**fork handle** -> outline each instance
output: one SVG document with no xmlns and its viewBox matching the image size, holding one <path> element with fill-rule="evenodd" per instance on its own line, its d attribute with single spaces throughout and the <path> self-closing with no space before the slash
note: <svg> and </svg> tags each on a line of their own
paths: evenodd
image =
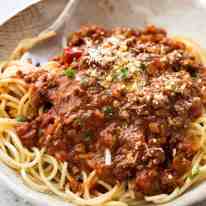
<svg viewBox="0 0 206 206">
<path fill-rule="evenodd" d="M 46 33 L 51 31 L 56 32 L 64 25 L 65 21 L 71 17 L 76 7 L 79 2 L 79 0 L 69 0 L 69 1 L 66 6 L 62 13 L 59 16 L 53 24 L 49 26 L 46 30 L 43 31 L 44 34 L 44 32 Z"/>
</svg>

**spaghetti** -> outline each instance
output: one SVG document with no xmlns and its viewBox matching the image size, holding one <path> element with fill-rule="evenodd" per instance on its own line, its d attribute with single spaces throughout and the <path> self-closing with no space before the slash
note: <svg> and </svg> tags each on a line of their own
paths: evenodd
<svg viewBox="0 0 206 206">
<path fill-rule="evenodd" d="M 35 190 L 48 193 L 52 192 L 61 198 L 77 205 L 95 205 L 113 206 L 142 205 L 152 202 L 156 204 L 166 203 L 178 197 L 194 184 L 204 180 L 206 176 L 205 155 L 205 145 L 206 119 L 204 111 L 205 101 L 205 57 L 200 48 L 191 41 L 181 38 L 168 38 L 164 30 L 151 26 L 142 31 L 125 28 L 121 28 L 110 31 L 94 26 L 82 28 L 79 32 L 73 34 L 63 55 L 55 58 L 44 66 L 38 67 L 18 61 L 12 61 L 1 69 L 0 88 L 0 159 L 10 167 L 17 171 L 28 186 Z"/>
</svg>

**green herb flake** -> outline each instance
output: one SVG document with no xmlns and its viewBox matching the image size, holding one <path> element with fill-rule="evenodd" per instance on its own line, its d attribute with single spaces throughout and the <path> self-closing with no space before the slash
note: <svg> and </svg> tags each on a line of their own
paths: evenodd
<svg viewBox="0 0 206 206">
<path fill-rule="evenodd" d="M 165 81 L 165 89 L 169 90 L 175 93 L 179 93 L 179 89 L 177 85 L 178 84 L 174 84 L 176 83 L 170 80 L 167 81 Z"/>
<path fill-rule="evenodd" d="M 93 137 L 94 136 L 91 130 L 88 130 L 83 133 L 83 137 L 86 141 L 90 141 Z"/>
<path fill-rule="evenodd" d="M 114 81 L 118 79 L 118 72 L 117 74 L 116 72 L 112 74 L 111 77 L 111 81 Z"/>
<path fill-rule="evenodd" d="M 192 71 L 191 69 L 190 74 L 193 79 L 196 79 L 198 76 L 197 71 L 193 70 Z"/>
<path fill-rule="evenodd" d="M 67 68 L 64 72 L 64 76 L 65 75 L 69 78 L 73 78 L 71 79 L 75 78 L 76 72 L 75 70 L 71 68 Z"/>
<path fill-rule="evenodd" d="M 146 68 L 146 64 L 142 62 L 140 64 L 140 69 L 144 71 Z"/>
<path fill-rule="evenodd" d="M 120 71 L 120 75 L 119 75 L 121 79 L 127 79 L 129 74 L 128 68 L 124 67 L 125 68 L 121 68 Z"/>
<path fill-rule="evenodd" d="M 200 172 L 200 168 L 198 167 L 196 167 L 192 169 L 192 173 L 189 177 L 191 180 L 195 178 L 199 173 Z"/>
<path fill-rule="evenodd" d="M 25 122 L 26 120 L 27 119 L 23 116 L 17 116 L 16 119 L 17 122 Z"/>
<path fill-rule="evenodd" d="M 74 126 L 79 126 L 80 128 L 83 124 L 82 119 L 78 117 L 76 119 L 75 118 L 73 122 Z"/>
<path fill-rule="evenodd" d="M 110 106 L 105 106 L 104 108 L 103 106 L 103 111 L 107 117 L 108 115 L 110 118 L 113 114 L 113 108 Z"/>
</svg>

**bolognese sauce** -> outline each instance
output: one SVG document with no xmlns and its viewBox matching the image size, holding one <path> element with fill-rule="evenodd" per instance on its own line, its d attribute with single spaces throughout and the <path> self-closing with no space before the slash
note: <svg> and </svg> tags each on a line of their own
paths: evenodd
<svg viewBox="0 0 206 206">
<path fill-rule="evenodd" d="M 36 147 L 45 148 L 48 153 L 61 161 L 69 161 L 68 169 L 73 178 L 72 190 L 78 190 L 78 178 L 82 171 L 96 171 L 97 175 L 105 181 L 111 184 L 118 182 L 129 182 L 137 193 L 150 194 L 168 193 L 183 184 L 181 177 L 190 169 L 193 157 L 199 149 L 199 144 L 188 130 L 190 123 L 202 114 L 206 99 L 205 94 L 206 78 L 204 66 L 193 56 L 187 50 L 184 44 L 168 37 L 165 30 L 150 26 L 143 30 L 127 28 L 118 28 L 109 30 L 96 26 L 83 26 L 79 32 L 74 33 L 69 37 L 68 44 L 63 53 L 53 59 L 59 64 L 59 71 L 54 73 L 39 69 L 27 74 L 18 73 L 19 77 L 24 79 L 32 89 L 32 105 L 36 108 L 43 108 L 41 113 L 28 119 L 17 127 L 17 133 L 25 146 L 29 148 Z"/>
</svg>

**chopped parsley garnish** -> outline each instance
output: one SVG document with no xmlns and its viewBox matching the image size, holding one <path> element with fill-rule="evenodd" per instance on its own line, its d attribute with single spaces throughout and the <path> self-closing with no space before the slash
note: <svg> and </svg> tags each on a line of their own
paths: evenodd
<svg viewBox="0 0 206 206">
<path fill-rule="evenodd" d="M 71 79 L 75 78 L 76 72 L 74 69 L 70 68 L 69 68 L 64 71 L 64 75 L 65 75 L 69 78 L 73 78 Z"/>
<path fill-rule="evenodd" d="M 119 79 L 118 78 L 118 73 L 114 72 L 116 73 L 113 73 L 111 77 L 112 81 Z"/>
<path fill-rule="evenodd" d="M 166 81 L 165 82 L 165 89 L 170 90 L 172 92 L 177 93 L 175 94 L 180 93 L 181 93 L 181 91 L 180 87 L 178 87 L 177 83 L 173 81 L 169 80 L 168 80 Z"/>
<path fill-rule="evenodd" d="M 121 69 L 115 72 L 110 76 L 111 80 L 111 81 L 118 80 L 123 80 L 128 78 L 129 74 L 128 68 L 126 67 L 121 67 L 123 68 L 119 68 Z"/>
<path fill-rule="evenodd" d="M 125 68 L 121 68 L 120 73 L 119 75 L 121 79 L 125 79 L 128 78 L 128 74 L 129 74 L 128 68 L 124 67 Z"/>
<path fill-rule="evenodd" d="M 23 116 L 17 116 L 16 119 L 17 122 L 25 122 L 26 120 L 27 119 Z"/>
<path fill-rule="evenodd" d="M 146 68 L 146 64 L 142 62 L 140 64 L 140 68 L 144 71 Z"/>
<path fill-rule="evenodd" d="M 113 108 L 110 106 L 105 106 L 104 108 L 103 106 L 103 111 L 107 117 L 111 117 L 113 114 Z"/>
<path fill-rule="evenodd" d="M 82 127 L 83 123 L 81 118 L 78 117 L 75 119 L 74 120 L 73 122 L 74 126 Z"/>
<path fill-rule="evenodd" d="M 91 130 L 88 130 L 84 132 L 83 137 L 86 141 L 90 141 L 93 137 L 94 136 Z"/>
<path fill-rule="evenodd" d="M 198 71 L 193 70 L 189 71 L 190 74 L 193 79 L 196 79 L 198 76 L 197 72 Z"/>
<path fill-rule="evenodd" d="M 200 170 L 199 166 L 196 167 L 192 169 L 192 174 L 188 177 L 192 180 L 193 179 L 199 174 Z"/>
</svg>

